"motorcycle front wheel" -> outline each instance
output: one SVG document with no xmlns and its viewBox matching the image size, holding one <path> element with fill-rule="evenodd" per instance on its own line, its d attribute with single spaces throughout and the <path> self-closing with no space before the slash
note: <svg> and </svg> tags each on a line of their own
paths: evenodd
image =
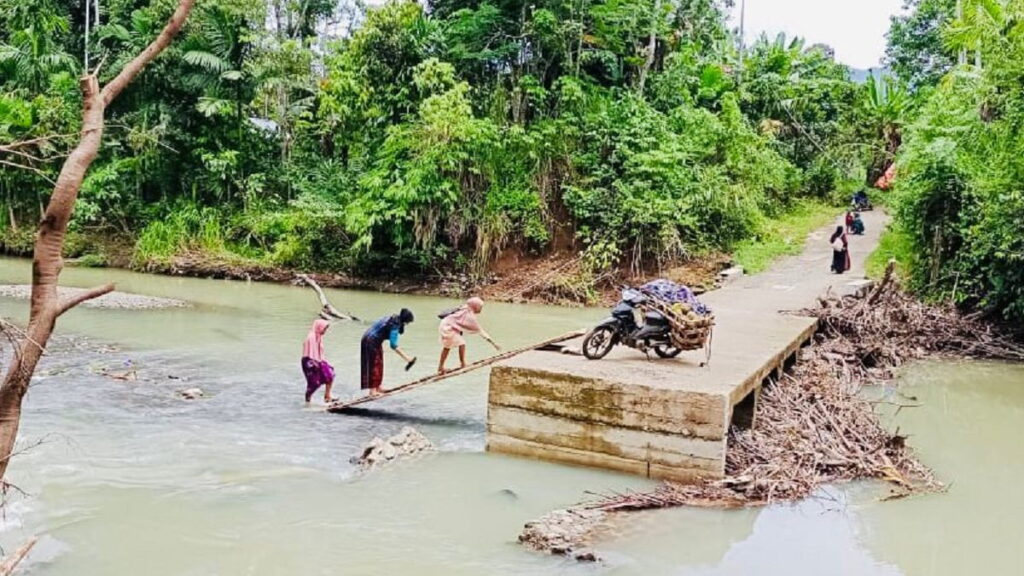
<svg viewBox="0 0 1024 576">
<path fill-rule="evenodd" d="M 615 343 L 615 331 L 609 326 L 598 326 L 590 331 L 585 337 L 582 344 L 582 351 L 585 357 L 591 360 L 599 360 L 605 357 L 611 350 Z"/>
<path fill-rule="evenodd" d="M 659 345 L 654 348 L 655 353 L 662 358 L 668 359 L 677 357 L 682 351 L 681 349 L 666 345 Z"/>
</svg>

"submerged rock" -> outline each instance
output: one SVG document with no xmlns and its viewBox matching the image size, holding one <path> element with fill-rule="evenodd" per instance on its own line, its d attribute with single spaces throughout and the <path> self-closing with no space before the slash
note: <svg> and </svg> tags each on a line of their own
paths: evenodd
<svg viewBox="0 0 1024 576">
<path fill-rule="evenodd" d="M 599 557 L 591 550 L 586 550 L 575 553 L 575 559 L 580 562 L 595 562 L 599 561 Z"/>
<path fill-rule="evenodd" d="M 359 456 L 353 457 L 350 462 L 358 465 L 365 471 L 387 463 L 422 452 L 433 450 L 434 446 L 431 441 L 414 428 L 406 426 L 398 433 L 386 439 L 375 437 L 364 446 Z"/>
<path fill-rule="evenodd" d="M 204 396 L 204 392 L 199 388 L 189 388 L 178 392 L 180 397 L 186 400 L 193 400 L 201 398 Z"/>
<path fill-rule="evenodd" d="M 600 560 L 594 552 L 585 548 L 591 535 L 606 518 L 606 512 L 579 508 L 554 511 L 535 521 L 527 523 L 519 537 L 519 542 L 532 549 L 556 555 L 570 556 L 581 562 L 595 562 Z"/>
</svg>

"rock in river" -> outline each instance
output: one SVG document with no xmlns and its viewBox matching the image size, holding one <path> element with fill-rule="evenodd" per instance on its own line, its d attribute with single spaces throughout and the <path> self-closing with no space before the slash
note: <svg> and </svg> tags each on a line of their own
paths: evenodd
<svg viewBox="0 0 1024 576">
<path fill-rule="evenodd" d="M 376 437 L 366 444 L 359 455 L 350 459 L 354 464 L 358 464 L 362 469 L 367 470 L 398 460 L 398 459 L 434 449 L 433 443 L 414 428 L 406 426 L 399 433 L 387 439 Z"/>
<path fill-rule="evenodd" d="M 186 400 L 193 400 L 201 398 L 204 396 L 204 392 L 199 388 L 190 388 L 183 390 L 179 391 L 179 396 Z"/>
<path fill-rule="evenodd" d="M 574 508 L 565 510 L 557 510 L 546 515 L 535 521 L 527 523 L 519 537 L 521 543 L 532 549 L 558 555 L 570 556 L 581 562 L 595 562 L 600 560 L 595 553 L 585 547 L 594 531 L 606 519 L 606 512 L 581 508 Z"/>
</svg>

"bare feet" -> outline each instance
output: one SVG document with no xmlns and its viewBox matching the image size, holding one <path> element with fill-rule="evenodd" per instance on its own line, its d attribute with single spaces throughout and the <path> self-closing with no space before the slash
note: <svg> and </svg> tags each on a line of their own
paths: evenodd
<svg viewBox="0 0 1024 576">
<path fill-rule="evenodd" d="M 369 393 L 370 397 L 378 397 L 382 395 L 384 393 L 379 389 L 381 388 L 371 388 Z"/>
</svg>

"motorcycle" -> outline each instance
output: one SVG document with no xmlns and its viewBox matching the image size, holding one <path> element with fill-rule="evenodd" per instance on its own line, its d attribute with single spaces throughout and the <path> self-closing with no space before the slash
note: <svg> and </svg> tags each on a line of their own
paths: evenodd
<svg viewBox="0 0 1024 576">
<path fill-rule="evenodd" d="M 590 330 L 585 337 L 582 344 L 582 351 L 585 357 L 591 360 L 603 359 L 615 345 L 621 344 L 648 354 L 651 349 L 661 358 L 674 358 L 683 351 L 673 345 L 671 339 L 671 327 L 668 320 L 663 314 L 645 307 L 648 298 L 638 291 L 632 289 L 623 290 L 621 301 L 612 309 L 611 316 Z M 642 316 L 642 321 L 637 321 L 638 316 Z"/>
<path fill-rule="evenodd" d="M 873 210 L 873 206 L 871 202 L 865 197 L 858 198 L 856 197 L 851 200 L 850 209 L 855 212 L 862 212 L 869 211 Z"/>
</svg>

